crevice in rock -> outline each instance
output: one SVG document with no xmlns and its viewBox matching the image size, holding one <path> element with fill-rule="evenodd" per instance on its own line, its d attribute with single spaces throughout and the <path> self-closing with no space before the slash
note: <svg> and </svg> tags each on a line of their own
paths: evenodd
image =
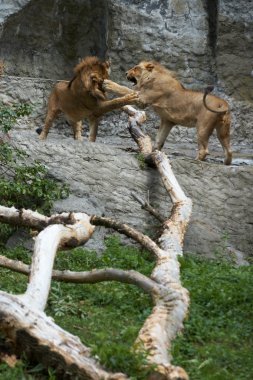
<svg viewBox="0 0 253 380">
<path fill-rule="evenodd" d="M 204 0 L 207 13 L 208 23 L 208 39 L 211 52 L 213 57 L 217 56 L 216 55 L 217 38 L 218 30 L 218 22 L 219 4 L 219 0 Z"/>
</svg>

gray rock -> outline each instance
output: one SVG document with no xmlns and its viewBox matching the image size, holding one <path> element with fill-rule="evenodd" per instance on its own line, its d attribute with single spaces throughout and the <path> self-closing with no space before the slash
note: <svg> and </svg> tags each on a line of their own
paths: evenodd
<svg viewBox="0 0 253 380">
<path fill-rule="evenodd" d="M 6 248 L 8 249 L 12 249 L 18 247 L 22 247 L 28 250 L 29 251 L 33 251 L 34 245 L 34 241 L 33 239 L 27 231 L 21 228 L 14 232 L 9 238 L 6 243 Z"/>
<path fill-rule="evenodd" d="M 126 152 L 116 146 L 96 143 L 78 142 L 68 138 L 59 138 L 51 136 L 44 142 L 39 141 L 37 137 L 30 132 L 16 132 L 11 134 L 14 142 L 32 157 L 39 158 L 47 167 L 51 176 L 57 180 L 69 184 L 71 196 L 67 199 L 55 203 L 54 211 L 79 211 L 111 217 L 127 223 L 144 232 L 154 235 L 159 223 L 139 206 L 130 193 L 134 192 L 143 198 L 149 197 L 151 203 L 164 215 L 170 215 L 171 203 L 157 172 L 151 168 L 141 169 L 136 153 Z M 201 163 L 189 158 L 182 158 L 182 150 L 180 158 L 172 158 L 172 168 L 186 194 L 193 199 L 193 212 L 189 228 L 186 234 L 185 245 L 185 250 L 214 257 L 221 251 L 230 253 L 227 247 L 232 246 L 246 257 L 252 255 L 253 233 L 252 210 L 253 212 L 252 183 L 253 165 L 245 165 L 225 167 L 219 160 Z M 100 228 L 98 233 L 94 236 L 94 243 L 92 247 L 101 249 L 106 232 Z"/>
</svg>

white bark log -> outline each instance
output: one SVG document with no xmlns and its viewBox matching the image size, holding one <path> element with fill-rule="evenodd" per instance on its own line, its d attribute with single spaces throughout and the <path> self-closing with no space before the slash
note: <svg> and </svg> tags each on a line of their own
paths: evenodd
<svg viewBox="0 0 253 380">
<path fill-rule="evenodd" d="M 45 216 L 35 211 L 27 210 L 23 209 L 19 210 L 14 207 L 9 208 L 4 206 L 0 206 L 0 222 L 12 224 L 17 226 L 21 225 L 22 226 L 30 227 L 36 229 L 41 230 L 49 225 L 54 224 L 62 224 L 64 223 L 69 224 L 73 224 L 75 221 L 74 217 L 74 213 L 69 213 L 55 214 L 50 217 Z"/>
<path fill-rule="evenodd" d="M 178 185 L 173 177 L 168 180 L 167 174 L 165 169 L 162 177 L 166 183 L 166 187 L 169 182 L 171 198 L 176 202 L 172 212 L 171 218 L 164 223 L 164 231 L 159 240 L 159 244 L 161 248 L 160 254 L 156 261 L 156 265 L 152 273 L 151 278 L 168 290 L 156 299 L 156 305 L 144 324 L 138 336 L 138 341 L 142 343 L 149 353 L 149 358 L 151 362 L 157 364 L 157 369 L 159 373 L 164 374 L 164 379 L 189 379 L 183 368 L 172 366 L 170 352 L 172 342 L 183 327 L 183 321 L 186 317 L 189 303 L 188 291 L 180 285 L 180 265 L 177 258 L 182 255 L 182 248 L 184 235 L 191 213 L 192 204 L 190 199 L 185 196 L 181 189 L 177 190 Z M 168 161 L 162 167 L 168 169 Z M 156 161 L 158 153 L 154 153 Z M 167 161 L 164 155 L 163 160 Z"/>
<path fill-rule="evenodd" d="M 164 294 L 159 293 L 155 301 L 155 305 L 150 316 L 148 317 L 138 335 L 137 342 L 148 351 L 150 363 L 157 365 L 157 379 L 165 379 L 169 380 L 184 379 L 188 379 L 188 375 L 182 368 L 171 365 L 171 358 L 170 351 L 172 341 L 183 327 L 183 321 L 186 317 L 189 303 L 188 291 L 182 287 L 180 280 L 180 265 L 177 258 L 182 255 L 183 242 L 186 229 L 191 215 L 192 207 L 192 202 L 184 193 L 175 177 L 170 165 L 169 161 L 165 154 L 158 151 L 152 152 L 152 144 L 148 140 L 140 131 L 136 130 L 136 124 L 130 122 L 130 132 L 132 127 L 135 140 L 145 155 L 152 155 L 153 160 L 161 176 L 164 185 L 173 203 L 172 214 L 170 218 L 163 223 L 164 230 L 159 240 L 160 249 L 156 251 L 156 265 L 151 276 L 154 281 L 163 286 L 164 290 Z"/>
<path fill-rule="evenodd" d="M 0 292 L 0 322 L 2 331 L 7 335 L 10 340 L 13 340 L 20 350 L 28 351 L 40 361 L 46 365 L 52 365 L 62 377 L 68 373 L 81 378 L 85 378 L 95 380 L 127 380 L 126 376 L 120 373 L 113 374 L 104 370 L 95 359 L 91 357 L 89 348 L 83 345 L 79 338 L 67 332 L 54 323 L 51 318 L 46 316 L 42 311 L 32 308 L 30 304 L 16 296 L 2 292 Z"/>
<path fill-rule="evenodd" d="M 77 222 L 72 225 L 68 225 L 64 226 L 59 224 L 49 226 L 39 233 L 35 241 L 34 253 L 32 259 L 31 272 L 27 289 L 24 295 L 20 296 L 26 302 L 37 309 L 44 310 L 46 305 L 51 283 L 51 279 L 54 261 L 58 248 L 67 244 L 70 245 L 77 246 L 85 243 L 90 237 L 95 229 L 89 222 L 90 218 L 87 214 L 75 213 L 74 218 Z"/>
</svg>

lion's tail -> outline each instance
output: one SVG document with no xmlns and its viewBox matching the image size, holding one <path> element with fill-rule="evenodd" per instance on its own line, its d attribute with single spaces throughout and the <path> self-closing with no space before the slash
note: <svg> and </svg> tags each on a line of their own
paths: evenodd
<svg viewBox="0 0 253 380">
<path fill-rule="evenodd" d="M 42 128 L 37 128 L 36 131 L 39 135 L 41 134 L 42 130 Z"/>
<path fill-rule="evenodd" d="M 229 109 L 227 106 L 226 109 L 220 110 L 216 110 L 212 109 L 208 106 L 206 102 L 206 98 L 209 93 L 213 91 L 214 87 L 214 86 L 209 85 L 211 86 L 207 86 L 204 92 L 203 101 L 203 103 L 207 110 L 209 110 L 211 112 L 219 114 L 224 114 L 228 112 L 229 110 Z"/>
</svg>

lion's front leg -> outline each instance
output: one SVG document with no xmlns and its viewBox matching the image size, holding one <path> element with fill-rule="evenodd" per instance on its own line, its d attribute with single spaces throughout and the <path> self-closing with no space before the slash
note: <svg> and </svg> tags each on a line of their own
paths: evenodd
<svg viewBox="0 0 253 380">
<path fill-rule="evenodd" d="M 133 93 L 136 91 L 132 90 L 125 86 L 122 86 L 118 84 L 117 83 L 110 80 L 104 80 L 103 83 L 103 89 L 107 92 L 109 92 L 122 96 Z"/>
<path fill-rule="evenodd" d="M 99 120 L 98 118 L 89 118 L 89 136 L 88 140 L 91 142 L 95 142 L 96 140 L 97 132 L 98 128 Z"/>
<path fill-rule="evenodd" d="M 77 140 L 82 141 L 83 137 L 82 139 L 82 121 L 77 121 L 79 122 L 71 122 L 71 124 L 73 131 L 74 135 L 74 139 Z"/>
<path fill-rule="evenodd" d="M 174 124 L 169 121 L 165 119 L 161 119 L 160 127 L 159 127 L 155 140 L 155 145 L 154 149 L 156 149 L 161 150 L 169 133 L 174 125 Z"/>
<path fill-rule="evenodd" d="M 96 111 L 96 115 L 100 116 L 107 112 L 114 111 L 112 110 L 118 109 L 126 105 L 134 104 L 138 104 L 139 100 L 139 98 L 138 93 L 134 92 L 131 93 L 126 95 L 122 97 L 116 98 L 109 100 L 104 101 L 99 103 L 99 109 L 100 110 Z"/>
</svg>

